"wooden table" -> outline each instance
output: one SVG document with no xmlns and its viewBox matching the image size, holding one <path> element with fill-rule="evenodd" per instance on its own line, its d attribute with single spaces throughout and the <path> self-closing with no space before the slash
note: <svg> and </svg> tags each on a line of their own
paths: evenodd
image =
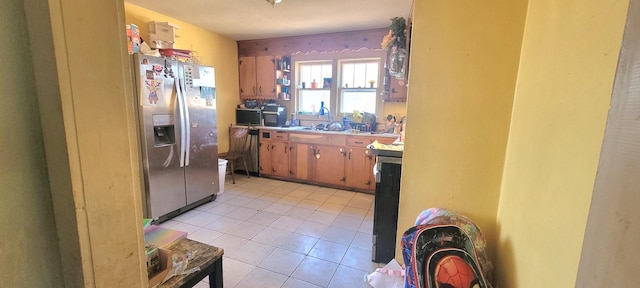
<svg viewBox="0 0 640 288">
<path fill-rule="evenodd" d="M 200 271 L 186 275 L 174 276 L 164 283 L 158 286 L 163 288 L 174 287 L 192 287 L 198 283 L 207 276 L 209 276 L 209 288 L 223 288 L 223 273 L 222 264 L 224 249 L 205 244 L 185 238 L 170 249 L 174 255 L 179 254 L 186 254 L 188 251 L 194 253 L 194 258 L 189 261 L 187 269 L 196 267 L 200 267 Z"/>
</svg>

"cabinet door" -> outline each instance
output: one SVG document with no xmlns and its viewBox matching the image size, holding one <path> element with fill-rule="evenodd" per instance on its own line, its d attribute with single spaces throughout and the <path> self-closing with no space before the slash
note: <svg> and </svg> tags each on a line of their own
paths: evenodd
<svg viewBox="0 0 640 288">
<path fill-rule="evenodd" d="M 248 57 L 239 57 L 239 75 L 240 95 L 241 99 L 246 98 L 252 98 L 256 97 L 257 93 L 256 82 L 256 57 L 250 56 Z"/>
<path fill-rule="evenodd" d="M 271 175 L 272 173 L 271 156 L 271 143 L 272 142 L 261 139 L 259 145 L 259 171 L 260 175 Z"/>
<path fill-rule="evenodd" d="M 399 80 L 392 76 L 391 78 L 390 76 L 390 83 L 389 100 L 392 101 L 396 101 L 400 102 L 402 101 L 406 101 L 407 97 L 407 93 L 406 80 L 404 79 Z"/>
<path fill-rule="evenodd" d="M 346 163 L 345 168 L 346 169 L 345 174 L 347 186 L 360 189 L 374 190 L 373 181 L 373 158 L 370 154 L 369 149 L 363 148 L 348 148 Z"/>
<path fill-rule="evenodd" d="M 276 99 L 276 75 L 275 58 L 272 56 L 256 56 L 255 59 L 256 64 L 257 94 L 259 98 L 269 98 Z"/>
<path fill-rule="evenodd" d="M 271 167 L 272 175 L 276 176 L 285 177 L 289 177 L 289 154 L 288 152 L 289 146 L 287 142 L 275 141 L 271 141 Z"/>
<path fill-rule="evenodd" d="M 314 151 L 316 163 L 315 180 L 319 182 L 343 186 L 346 185 L 345 180 L 345 164 L 346 148 L 339 146 L 318 145 Z"/>
<path fill-rule="evenodd" d="M 289 158 L 290 162 L 289 163 L 290 177 L 297 179 L 304 180 L 312 180 L 310 177 L 310 161 L 313 157 L 312 153 L 313 147 L 307 144 L 297 143 L 290 143 L 289 152 L 290 150 Z"/>
</svg>

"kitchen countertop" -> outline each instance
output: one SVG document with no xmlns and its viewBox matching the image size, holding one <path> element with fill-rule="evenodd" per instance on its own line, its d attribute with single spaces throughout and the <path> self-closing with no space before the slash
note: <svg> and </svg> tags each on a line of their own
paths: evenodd
<svg viewBox="0 0 640 288">
<path fill-rule="evenodd" d="M 261 130 L 268 130 L 288 132 L 317 134 L 319 133 L 326 134 L 357 136 L 391 138 L 398 138 L 399 136 L 398 134 L 388 133 L 382 133 L 363 131 L 357 132 L 355 133 L 348 130 L 344 131 L 333 131 L 317 130 L 313 130 L 308 126 L 284 127 L 257 126 L 252 126 Z"/>
</svg>

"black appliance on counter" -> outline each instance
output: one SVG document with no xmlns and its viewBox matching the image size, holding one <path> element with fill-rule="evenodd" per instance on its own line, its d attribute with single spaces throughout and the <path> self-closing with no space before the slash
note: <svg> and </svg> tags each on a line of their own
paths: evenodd
<svg viewBox="0 0 640 288">
<path fill-rule="evenodd" d="M 376 155 L 376 163 L 375 176 L 376 182 L 374 211 L 372 261 L 379 263 L 387 263 L 395 257 L 398 214 L 399 197 L 402 162 L 402 151 L 395 151 L 371 149 L 372 154 Z"/>
<path fill-rule="evenodd" d="M 262 117 L 262 110 L 260 109 L 238 108 L 236 108 L 236 124 L 241 125 L 246 125 L 257 126 L 261 125 Z"/>
<path fill-rule="evenodd" d="M 280 127 L 284 126 L 287 120 L 287 116 L 286 107 L 281 105 L 273 104 L 269 104 L 262 106 L 262 116 L 264 121 L 263 124 L 265 126 L 276 127 Z"/>
</svg>

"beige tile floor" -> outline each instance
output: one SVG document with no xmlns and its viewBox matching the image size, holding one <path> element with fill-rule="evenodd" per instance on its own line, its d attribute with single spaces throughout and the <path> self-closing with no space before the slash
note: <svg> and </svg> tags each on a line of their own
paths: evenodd
<svg viewBox="0 0 640 288">
<path fill-rule="evenodd" d="M 324 287 L 370 287 L 364 281 L 364 276 L 382 265 L 371 262 L 371 244 L 374 195 L 256 177 L 236 176 L 236 184 L 232 184 L 228 176 L 224 193 L 215 200 L 161 224 L 163 226 L 188 232 L 188 238 L 223 248 L 225 252 L 223 262 L 224 288 L 281 287 L 285 288 Z M 195 287 L 208 287 L 207 278 Z"/>
</svg>

